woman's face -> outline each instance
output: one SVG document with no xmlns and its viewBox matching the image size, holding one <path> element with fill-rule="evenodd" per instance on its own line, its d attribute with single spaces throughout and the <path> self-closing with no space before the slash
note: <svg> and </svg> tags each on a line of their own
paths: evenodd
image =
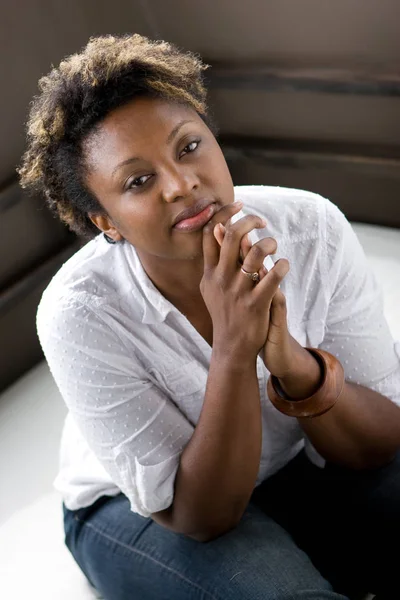
<svg viewBox="0 0 400 600">
<path fill-rule="evenodd" d="M 159 99 L 139 98 L 109 114 L 94 133 L 85 141 L 84 150 L 88 166 L 86 183 L 105 209 L 110 218 L 89 215 L 97 227 L 115 240 L 126 239 L 137 249 L 139 256 L 147 262 L 161 259 L 192 260 L 202 256 L 202 227 L 189 231 L 176 228 L 173 224 L 178 214 L 200 201 L 202 206 L 214 203 L 214 207 L 206 210 L 207 215 L 234 201 L 233 183 L 228 168 L 220 148 L 213 134 L 194 110 L 188 107 Z"/>
</svg>

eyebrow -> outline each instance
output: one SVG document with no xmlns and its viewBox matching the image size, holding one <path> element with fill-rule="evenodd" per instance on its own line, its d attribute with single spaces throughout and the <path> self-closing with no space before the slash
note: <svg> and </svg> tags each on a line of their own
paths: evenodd
<svg viewBox="0 0 400 600">
<path fill-rule="evenodd" d="M 178 133 L 181 128 L 186 124 L 195 121 L 186 119 L 179 122 L 173 129 L 168 136 L 166 141 L 167 145 L 171 144 L 171 143 Z M 142 160 L 138 157 L 132 157 L 125 160 L 120 163 L 114 168 L 112 172 L 112 176 L 114 176 L 115 172 L 124 166 Z"/>
</svg>

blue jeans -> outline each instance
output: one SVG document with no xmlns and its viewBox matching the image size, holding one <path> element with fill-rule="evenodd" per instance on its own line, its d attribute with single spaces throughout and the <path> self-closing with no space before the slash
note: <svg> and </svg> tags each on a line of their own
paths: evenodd
<svg viewBox="0 0 400 600">
<path fill-rule="evenodd" d="M 365 471 L 355 471 L 328 464 L 324 470 L 314 466 L 302 452 L 280 471 L 256 488 L 240 522 L 235 529 L 208 543 L 201 543 L 166 529 L 153 521 L 131 512 L 128 499 L 122 494 L 112 497 L 104 496 L 90 507 L 74 511 L 64 510 L 66 544 L 84 574 L 106 600 L 337 600 L 345 598 L 360 598 L 367 592 L 378 593 L 379 600 L 400 598 L 399 570 L 400 516 L 400 455 L 390 464 L 380 469 Z"/>
</svg>

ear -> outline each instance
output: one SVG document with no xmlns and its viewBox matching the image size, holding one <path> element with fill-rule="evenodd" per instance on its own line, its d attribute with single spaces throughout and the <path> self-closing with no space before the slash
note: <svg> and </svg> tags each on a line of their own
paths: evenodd
<svg viewBox="0 0 400 600">
<path fill-rule="evenodd" d="M 112 223 L 109 217 L 101 215 L 96 215 L 89 213 L 88 216 L 90 219 L 99 230 L 104 233 L 115 241 L 117 242 L 122 240 L 123 237 Z"/>
</svg>

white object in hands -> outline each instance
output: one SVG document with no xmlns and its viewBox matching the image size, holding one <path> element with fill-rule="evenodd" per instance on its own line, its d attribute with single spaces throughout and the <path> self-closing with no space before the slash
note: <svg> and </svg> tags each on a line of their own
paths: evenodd
<svg viewBox="0 0 400 600">
<path fill-rule="evenodd" d="M 272 259 L 269 255 L 264 259 L 263 264 L 267 271 L 271 270 L 274 266 L 275 263 L 274 263 Z M 258 241 L 257 235 L 254 229 L 248 233 L 248 237 L 252 245 Z M 239 211 L 239 212 L 234 215 L 230 219 L 232 224 L 236 222 L 245 216 L 242 210 Z"/>
</svg>

